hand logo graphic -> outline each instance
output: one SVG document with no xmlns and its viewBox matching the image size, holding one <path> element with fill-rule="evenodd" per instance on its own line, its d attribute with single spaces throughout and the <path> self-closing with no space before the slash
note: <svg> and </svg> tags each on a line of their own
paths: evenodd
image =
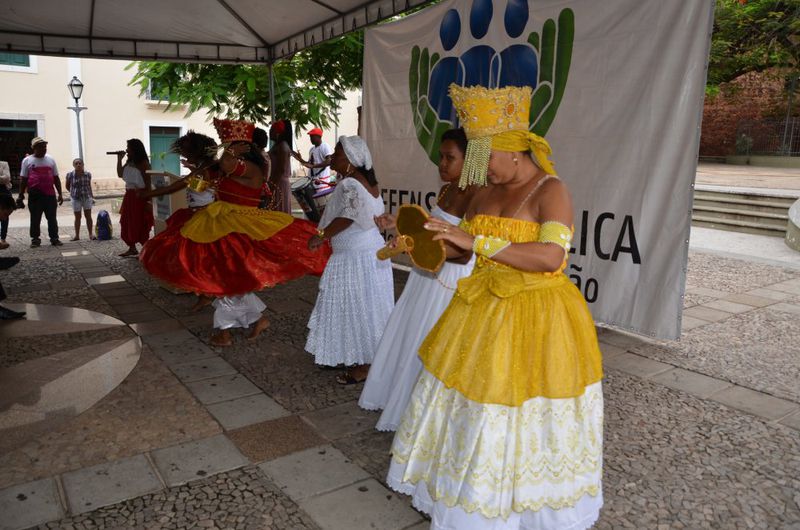
<svg viewBox="0 0 800 530">
<path fill-rule="evenodd" d="M 574 12 L 565 8 L 559 15 L 557 24 L 550 18 L 543 23 L 541 34 L 535 30 L 529 34 L 526 41 L 512 44 L 498 52 L 486 44 L 477 44 L 458 56 L 445 56 L 414 46 L 411 53 L 411 65 L 409 71 L 409 88 L 413 120 L 418 140 L 434 164 L 438 164 L 438 151 L 441 133 L 459 124 L 447 91 L 451 83 L 467 86 L 481 85 L 491 88 L 507 86 L 530 86 L 534 89 L 531 102 L 530 130 L 544 137 L 554 119 L 564 93 L 571 61 L 574 36 Z M 469 29 L 470 34 L 475 40 L 485 38 L 493 19 L 494 9 L 492 0 L 473 0 L 470 12 Z M 527 24 L 529 12 L 527 0 L 508 0 L 504 16 L 504 30 L 511 39 L 520 38 Z M 440 41 L 445 52 L 452 50 L 462 36 L 461 15 L 452 8 L 443 16 L 440 26 Z"/>
</svg>

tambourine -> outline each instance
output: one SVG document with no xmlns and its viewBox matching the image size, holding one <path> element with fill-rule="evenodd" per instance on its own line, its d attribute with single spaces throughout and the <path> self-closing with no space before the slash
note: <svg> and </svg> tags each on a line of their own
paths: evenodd
<svg viewBox="0 0 800 530">
<path fill-rule="evenodd" d="M 377 251 L 377 258 L 383 260 L 404 252 L 408 254 L 416 267 L 432 272 L 437 272 L 446 260 L 446 254 L 443 241 L 433 241 L 435 233 L 424 228 L 429 216 L 423 208 L 417 205 L 403 205 L 399 209 L 396 222 L 397 240 L 394 246 L 388 245 Z"/>
</svg>

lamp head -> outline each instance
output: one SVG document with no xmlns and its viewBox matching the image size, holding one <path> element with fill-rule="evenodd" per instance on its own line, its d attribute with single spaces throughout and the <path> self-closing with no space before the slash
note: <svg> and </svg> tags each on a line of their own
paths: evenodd
<svg viewBox="0 0 800 530">
<path fill-rule="evenodd" d="M 81 97 L 84 86 L 82 82 L 76 77 L 78 76 L 73 76 L 72 80 L 67 85 L 70 92 L 72 96 L 77 102 Z"/>
</svg>

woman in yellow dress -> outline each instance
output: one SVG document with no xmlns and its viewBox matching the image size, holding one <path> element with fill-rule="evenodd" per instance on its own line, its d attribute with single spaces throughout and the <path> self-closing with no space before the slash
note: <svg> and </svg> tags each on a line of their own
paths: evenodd
<svg viewBox="0 0 800 530">
<path fill-rule="evenodd" d="M 490 88 L 450 86 L 451 97 L 469 141 L 461 184 L 486 184 L 473 198 L 459 227 L 432 217 L 426 226 L 448 245 L 449 256 L 473 252 L 478 256 L 472 275 L 459 281 L 455 296 L 418 351 L 424 367 L 393 443 L 388 483 L 395 490 L 412 495 L 415 507 L 432 515 L 432 529 L 484 530 L 581 529 L 594 525 L 602 505 L 602 442 L 603 412 L 601 355 L 592 318 L 582 295 L 563 272 L 570 247 L 573 211 L 567 186 L 557 178 L 548 157 L 551 149 L 544 139 L 528 131 L 531 88 L 523 87 Z"/>
</svg>

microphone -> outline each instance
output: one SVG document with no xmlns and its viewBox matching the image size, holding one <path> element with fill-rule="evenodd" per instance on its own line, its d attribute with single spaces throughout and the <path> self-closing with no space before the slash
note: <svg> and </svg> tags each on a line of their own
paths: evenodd
<svg viewBox="0 0 800 530">
<path fill-rule="evenodd" d="M 122 154 L 123 155 L 125 154 L 125 150 L 119 150 L 117 151 L 107 151 L 106 154 L 109 155 L 118 155 Z"/>
</svg>

